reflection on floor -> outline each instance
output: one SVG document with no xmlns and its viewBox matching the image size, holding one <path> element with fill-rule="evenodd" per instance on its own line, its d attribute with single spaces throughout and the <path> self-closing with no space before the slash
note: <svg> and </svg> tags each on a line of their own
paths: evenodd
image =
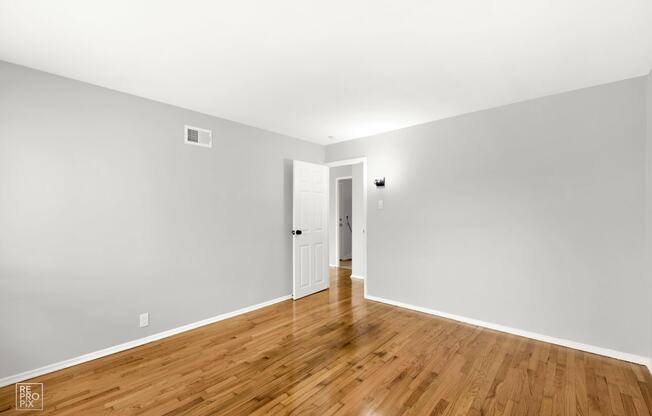
<svg viewBox="0 0 652 416">
<path fill-rule="evenodd" d="M 340 260 L 338 266 L 341 268 L 351 269 L 352 261 L 351 259 L 347 260 Z"/>
<path fill-rule="evenodd" d="M 627 415 L 649 415 L 652 408 L 652 378 L 647 370 L 642 366 L 460 323 L 363 299 L 363 281 L 350 279 L 350 269 L 331 268 L 331 288 L 296 301 L 288 301 L 116 354 L 30 380 L 45 383 L 45 411 L 37 414 L 80 415 L 254 415 L 277 414 L 328 415 Z M 23 414 L 14 410 L 14 385 L 0 389 L 0 414 Z"/>
</svg>

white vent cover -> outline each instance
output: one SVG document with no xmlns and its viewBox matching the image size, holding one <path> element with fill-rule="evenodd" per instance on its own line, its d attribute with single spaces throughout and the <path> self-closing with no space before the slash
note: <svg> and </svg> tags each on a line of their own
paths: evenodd
<svg viewBox="0 0 652 416">
<path fill-rule="evenodd" d="M 185 127 L 184 138 L 185 143 L 205 147 L 212 147 L 212 131 L 210 130 L 195 127 L 186 125 Z"/>
</svg>

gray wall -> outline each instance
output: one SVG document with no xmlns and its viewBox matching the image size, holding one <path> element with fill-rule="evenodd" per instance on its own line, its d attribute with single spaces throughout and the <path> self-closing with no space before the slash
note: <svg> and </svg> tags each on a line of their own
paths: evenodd
<svg viewBox="0 0 652 416">
<path fill-rule="evenodd" d="M 645 78 L 636 78 L 447 119 L 375 136 L 326 146 L 326 161 L 368 156 L 368 179 L 386 175 L 387 185 L 382 191 L 369 184 L 367 288 L 368 294 L 476 319 L 643 356 L 650 354 L 650 299 L 645 268 Z M 384 210 L 376 210 L 377 199 L 384 199 Z"/>
<path fill-rule="evenodd" d="M 155 102 L 0 62 L 0 315 L 0 378 L 278 297 L 291 293 L 291 158 L 321 163 L 325 152 L 321 146 Z M 652 154 L 652 80 L 649 76 L 516 104 L 326 147 L 327 161 L 368 156 L 368 288 L 369 294 L 509 326 L 640 355 L 652 356 L 651 272 L 645 273 L 645 169 L 646 117 L 648 154 Z M 215 145 L 211 150 L 182 144 L 184 123 L 213 129 Z M 151 326 L 138 329 L 138 313 L 151 312 Z M 378 190 L 369 181 L 374 177 L 387 176 L 387 188 Z M 647 185 L 648 213 L 652 207 L 652 170 Z M 385 201 L 385 210 L 375 209 L 379 197 Z M 354 192 L 364 184 L 354 179 Z"/>
<path fill-rule="evenodd" d="M 337 265 L 338 261 L 335 244 L 336 238 L 336 229 L 338 226 L 337 210 L 335 205 L 336 201 L 335 194 L 336 196 L 336 178 L 341 177 L 350 177 L 352 174 L 351 165 L 344 165 L 346 166 L 330 167 L 329 172 L 330 181 L 329 188 L 329 265 Z"/>
<path fill-rule="evenodd" d="M 272 299 L 291 293 L 291 158 L 322 163 L 324 151 L 322 146 L 25 68 L 0 62 L 0 317 L 0 378 Z M 213 129 L 214 148 L 206 149 L 183 144 L 183 124 Z M 138 328 L 138 313 L 150 311 L 150 327 Z"/>
</svg>

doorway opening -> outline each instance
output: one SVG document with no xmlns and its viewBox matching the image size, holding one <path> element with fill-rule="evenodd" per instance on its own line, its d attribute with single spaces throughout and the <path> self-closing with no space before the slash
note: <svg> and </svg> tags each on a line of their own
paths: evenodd
<svg viewBox="0 0 652 416">
<path fill-rule="evenodd" d="M 352 261 L 352 238 L 353 230 L 352 223 L 353 219 L 352 206 L 352 176 L 336 178 L 335 200 L 336 218 L 336 253 L 337 267 L 351 269 Z"/>
<path fill-rule="evenodd" d="M 353 279 L 366 279 L 366 221 L 367 197 L 366 158 L 357 158 L 328 163 L 329 169 L 329 261 L 330 266 L 346 270 Z"/>
</svg>

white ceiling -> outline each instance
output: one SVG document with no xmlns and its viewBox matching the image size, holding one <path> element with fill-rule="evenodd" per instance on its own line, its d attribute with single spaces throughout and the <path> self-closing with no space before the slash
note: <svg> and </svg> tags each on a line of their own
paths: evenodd
<svg viewBox="0 0 652 416">
<path fill-rule="evenodd" d="M 508 103 L 646 74 L 652 67 L 652 0 L 323 0 L 144 1 L 128 0 L 92 1 L 86 0 L 0 0 L 0 59 L 324 144 L 360 137 Z"/>
</svg>

